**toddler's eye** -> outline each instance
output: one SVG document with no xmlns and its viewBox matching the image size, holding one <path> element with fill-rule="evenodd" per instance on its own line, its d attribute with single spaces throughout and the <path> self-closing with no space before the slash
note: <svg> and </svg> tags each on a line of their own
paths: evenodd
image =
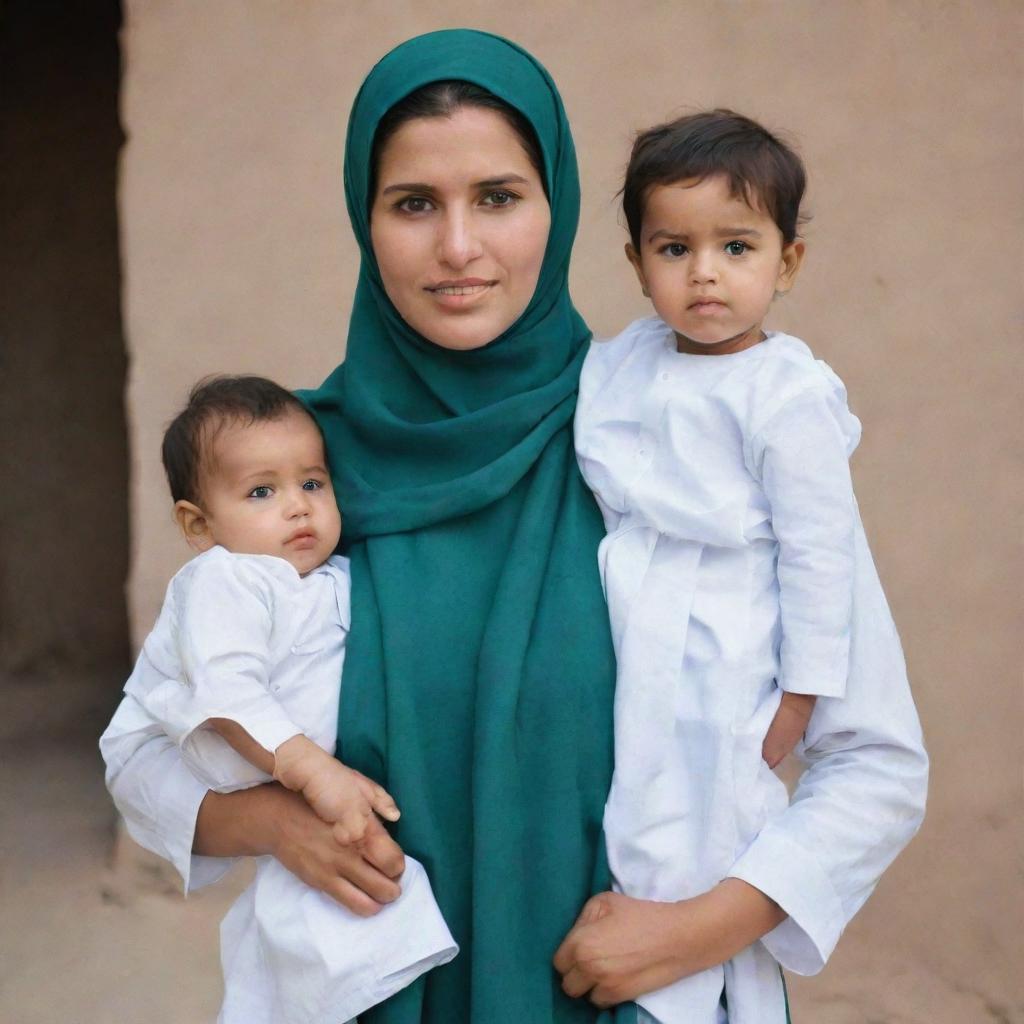
<svg viewBox="0 0 1024 1024">
<path fill-rule="evenodd" d="M 679 258 L 685 255 L 687 251 L 687 247 L 683 243 L 673 242 L 665 245 L 661 250 L 663 254 L 671 258 Z"/>
<path fill-rule="evenodd" d="M 303 482 L 302 489 L 306 491 L 315 491 L 320 490 L 323 486 L 323 482 L 315 479 L 310 479 Z"/>
<path fill-rule="evenodd" d="M 270 497 L 272 493 L 272 489 L 267 485 L 258 485 L 251 490 L 248 495 L 249 498 L 264 499 Z"/>
<path fill-rule="evenodd" d="M 736 256 L 743 255 L 750 248 L 747 243 L 740 241 L 731 241 L 725 245 L 725 250 L 729 255 Z"/>
</svg>

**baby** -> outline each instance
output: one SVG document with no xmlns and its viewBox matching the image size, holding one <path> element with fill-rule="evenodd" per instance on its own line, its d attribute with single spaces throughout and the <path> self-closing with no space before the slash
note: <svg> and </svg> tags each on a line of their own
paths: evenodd
<svg viewBox="0 0 1024 1024">
<path fill-rule="evenodd" d="M 841 382 L 799 339 L 762 329 L 773 297 L 793 287 L 805 253 L 797 230 L 806 175 L 798 156 L 759 125 L 730 111 L 716 110 L 682 118 L 639 134 L 626 173 L 622 201 L 631 238 L 625 252 L 658 316 L 635 322 L 611 342 L 592 345 L 582 372 L 575 433 L 581 472 L 599 500 L 608 533 L 598 552 L 618 661 L 615 715 L 616 767 L 604 823 L 615 885 L 625 894 L 652 901 L 697 897 L 733 873 L 750 841 L 788 804 L 785 789 L 771 771 L 801 739 L 818 698 L 842 699 L 847 678 L 857 516 L 847 459 L 861 436 Z M 641 1018 L 667 1024 L 709 1024 L 732 1019 L 785 1024 L 779 967 L 759 942 L 726 964 L 640 997 Z"/>
<path fill-rule="evenodd" d="M 319 428 L 298 400 L 280 386 L 259 377 L 220 377 L 198 384 L 164 436 L 163 455 L 178 525 L 196 556 L 172 579 L 157 623 L 124 690 L 178 744 L 191 771 L 210 788 L 223 793 L 275 780 L 302 795 L 344 844 L 361 840 L 372 812 L 394 822 L 400 814 L 390 795 L 334 758 L 340 682 L 349 622 L 348 560 L 334 555 L 342 528 Z M 340 1024 L 393 994 L 430 968 L 451 959 L 458 950 L 435 903 L 422 865 L 407 857 L 400 899 L 369 919 L 360 918 L 298 880 L 271 857 L 263 857 L 255 879 L 230 910 L 221 927 L 225 997 L 219 1020 L 223 1024 Z"/>
</svg>

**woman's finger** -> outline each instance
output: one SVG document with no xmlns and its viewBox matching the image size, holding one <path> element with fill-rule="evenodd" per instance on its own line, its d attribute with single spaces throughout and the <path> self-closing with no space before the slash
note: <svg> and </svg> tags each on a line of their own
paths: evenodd
<svg viewBox="0 0 1024 1024">
<path fill-rule="evenodd" d="M 383 904 L 374 900 L 359 888 L 342 877 L 336 877 L 329 884 L 325 892 L 336 901 L 358 916 L 368 917 L 374 915 L 382 908 Z"/>
<path fill-rule="evenodd" d="M 339 878 L 346 881 L 361 890 L 373 901 L 382 904 L 393 902 L 400 896 L 401 890 L 398 883 L 367 862 L 358 851 L 358 847 L 354 847 L 339 854 L 337 865 L 337 874 Z"/>
<path fill-rule="evenodd" d="M 371 865 L 388 878 L 395 879 L 399 878 L 405 870 L 405 859 L 401 848 L 377 819 L 371 817 L 367 824 L 366 833 L 358 848 L 363 858 Z"/>
<path fill-rule="evenodd" d="M 587 994 L 594 985 L 594 980 L 578 967 L 574 966 L 564 975 L 561 983 L 563 991 L 572 998 L 578 998 Z"/>
</svg>

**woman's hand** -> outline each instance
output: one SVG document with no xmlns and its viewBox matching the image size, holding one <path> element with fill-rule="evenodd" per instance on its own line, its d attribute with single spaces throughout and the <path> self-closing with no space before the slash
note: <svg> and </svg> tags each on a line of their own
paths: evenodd
<svg viewBox="0 0 1024 1024">
<path fill-rule="evenodd" d="M 726 879 L 710 892 L 696 898 L 673 903 L 640 900 L 607 891 L 590 899 L 555 955 L 553 964 L 563 977 L 562 989 L 573 998 L 588 995 L 593 1003 L 601 1008 L 621 1003 L 727 960 L 780 923 L 786 917 L 777 905 L 757 889 L 737 879 Z"/>
<path fill-rule="evenodd" d="M 403 852 L 374 816 L 362 840 L 354 844 L 342 843 L 334 829 L 317 816 L 302 797 L 274 783 L 228 794 L 209 793 L 201 806 L 197 821 L 194 852 L 215 856 L 271 855 L 306 884 L 325 893 L 359 916 L 370 916 L 401 895 L 397 880 L 404 869 Z"/>
</svg>

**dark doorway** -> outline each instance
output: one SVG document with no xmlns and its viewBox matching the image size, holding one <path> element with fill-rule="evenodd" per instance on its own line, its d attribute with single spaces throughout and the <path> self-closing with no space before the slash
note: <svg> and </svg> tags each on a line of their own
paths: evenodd
<svg viewBox="0 0 1024 1024">
<path fill-rule="evenodd" d="M 36 725 L 103 715 L 114 703 L 125 674 L 129 647 L 124 588 L 129 558 L 128 465 L 124 402 L 126 358 L 120 311 L 120 276 L 116 196 L 118 158 L 123 139 L 118 116 L 120 3 L 103 0 L 5 0 L 0 47 L 2 134 L 3 255 L 0 270 L 4 290 L 0 362 L 0 673 L 14 708 Z"/>
</svg>

